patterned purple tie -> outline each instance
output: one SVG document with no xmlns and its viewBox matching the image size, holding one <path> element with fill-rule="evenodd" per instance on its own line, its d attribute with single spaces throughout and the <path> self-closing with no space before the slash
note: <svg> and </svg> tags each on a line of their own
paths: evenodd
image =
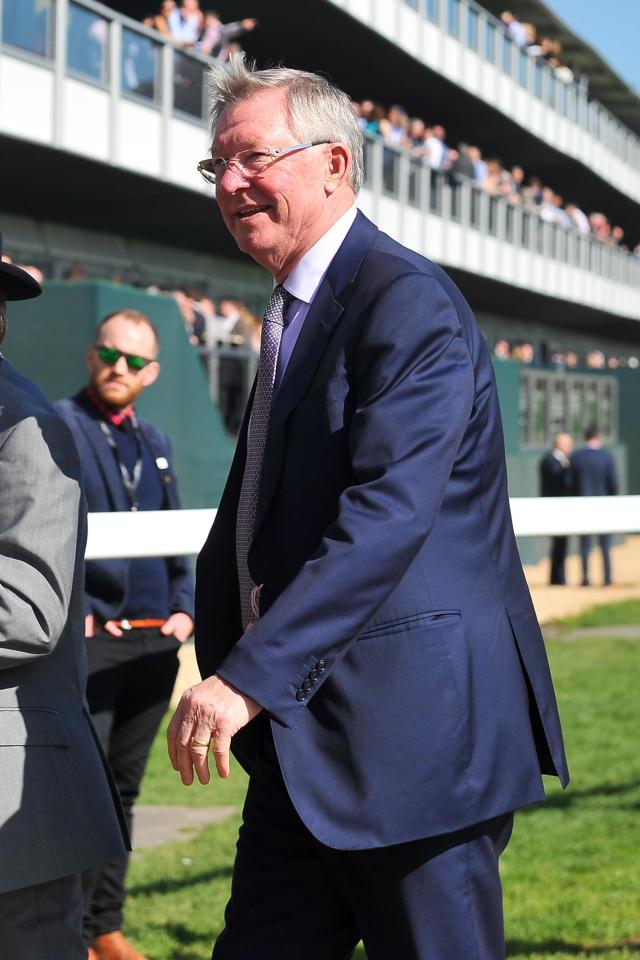
<svg viewBox="0 0 640 960">
<path fill-rule="evenodd" d="M 257 383 L 252 406 L 247 438 L 247 450 L 245 468 L 239 499 L 236 528 L 236 549 L 243 629 L 258 619 L 256 588 L 249 573 L 247 559 L 253 537 L 264 452 L 272 404 L 278 357 L 287 308 L 294 298 L 283 286 L 279 285 L 274 288 L 264 315 L 261 337 L 260 358 Z"/>
</svg>

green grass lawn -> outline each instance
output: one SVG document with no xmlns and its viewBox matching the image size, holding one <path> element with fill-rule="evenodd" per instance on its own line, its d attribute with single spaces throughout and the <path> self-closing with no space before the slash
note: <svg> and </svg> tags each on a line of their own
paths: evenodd
<svg viewBox="0 0 640 960">
<path fill-rule="evenodd" d="M 557 626 L 564 628 L 599 627 L 605 627 L 617 625 L 635 625 L 640 624 L 640 599 L 633 598 L 627 600 L 598 605 L 590 608 L 577 615 L 557 621 Z"/>
<path fill-rule="evenodd" d="M 550 779 L 547 804 L 518 814 L 514 836 L 503 859 L 508 956 L 518 960 L 637 960 L 640 956 L 640 751 L 638 747 L 640 704 L 637 687 L 640 670 L 640 644 L 632 640 L 591 638 L 578 641 L 559 639 L 552 641 L 549 649 L 563 718 L 572 777 L 570 789 L 562 793 Z M 213 938 L 220 929 L 229 886 L 238 816 L 224 823 L 206 828 L 195 840 L 192 836 L 135 856 L 130 872 L 126 930 L 137 946 L 153 960 L 209 960 Z M 159 737 L 152 756 L 141 799 L 144 803 L 241 804 L 246 780 L 237 767 L 228 782 L 214 782 L 208 787 L 183 788 L 168 763 L 163 737 Z M 361 947 L 356 960 L 366 960 Z"/>
</svg>

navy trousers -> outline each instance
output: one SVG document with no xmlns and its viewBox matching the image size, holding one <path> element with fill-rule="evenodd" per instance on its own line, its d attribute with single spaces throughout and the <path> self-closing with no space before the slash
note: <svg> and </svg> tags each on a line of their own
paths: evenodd
<svg viewBox="0 0 640 960">
<path fill-rule="evenodd" d="M 213 949 L 214 960 L 350 960 L 358 942 L 363 939 L 368 960 L 503 960 L 505 954 L 501 886 L 497 862 L 511 835 L 514 816 L 510 813 L 456 833 L 383 848 L 359 851 L 339 851 L 320 844 L 302 823 L 287 795 L 270 735 L 251 775 L 240 831 L 230 899 L 225 914 L 225 926 Z"/>
<path fill-rule="evenodd" d="M 601 549 L 603 561 L 603 577 L 604 585 L 610 585 L 612 581 L 611 568 L 610 553 L 612 538 L 611 534 L 599 534 L 598 541 Z M 592 548 L 593 540 L 593 535 L 582 535 L 580 538 L 580 547 L 583 575 L 583 585 L 588 585 L 590 581 L 589 576 L 589 556 Z"/>
</svg>

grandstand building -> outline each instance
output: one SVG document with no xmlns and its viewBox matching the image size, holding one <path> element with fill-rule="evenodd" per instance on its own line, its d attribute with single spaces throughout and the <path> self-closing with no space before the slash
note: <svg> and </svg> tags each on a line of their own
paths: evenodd
<svg viewBox="0 0 640 960">
<path fill-rule="evenodd" d="M 367 97 L 385 104 L 402 103 L 410 114 L 445 125 L 449 144 L 474 143 L 509 166 L 518 163 L 585 211 L 600 210 L 623 229 L 628 251 L 541 219 L 534 211 L 433 172 L 421 157 L 368 136 L 366 143 L 366 180 L 358 204 L 385 232 L 444 266 L 470 300 L 491 348 L 500 340 L 532 344 L 534 364 L 495 361 L 504 416 L 512 494 L 537 494 L 536 463 L 554 432 L 566 428 L 576 436 L 595 419 L 616 451 L 626 492 L 640 493 L 640 443 L 632 411 L 640 396 L 640 259 L 632 252 L 640 240 L 640 101 L 613 71 L 538 0 L 512 0 L 510 10 L 560 39 L 574 79 L 562 81 L 542 59 L 525 55 L 498 20 L 501 4 L 463 0 L 249 0 L 246 10 L 227 0 L 218 4 L 223 20 L 257 16 L 260 27 L 242 41 L 261 66 L 278 63 L 325 72 L 359 101 Z M 232 292 L 258 309 L 266 301 L 270 279 L 234 247 L 215 208 L 212 192 L 196 173 L 197 162 L 207 155 L 206 56 L 177 46 L 139 21 L 155 11 L 153 0 L 114 0 L 112 8 L 90 0 L 0 0 L 0 155 L 3 159 L 0 222 L 5 246 L 19 263 L 36 263 L 53 279 L 78 262 L 90 273 L 141 286 L 175 287 L 199 284 L 214 297 Z M 555 354 L 574 352 L 583 360 L 592 351 L 623 360 L 615 369 L 559 369 L 550 363 Z"/>
</svg>

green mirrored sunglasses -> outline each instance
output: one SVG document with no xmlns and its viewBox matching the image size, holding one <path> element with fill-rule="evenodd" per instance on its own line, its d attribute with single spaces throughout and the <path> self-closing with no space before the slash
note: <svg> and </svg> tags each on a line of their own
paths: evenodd
<svg viewBox="0 0 640 960">
<path fill-rule="evenodd" d="M 154 361 L 137 355 L 125 353 L 116 349 L 101 345 L 95 345 L 96 352 L 101 362 L 109 366 L 114 366 L 121 357 L 124 357 L 130 371 L 138 372 Z"/>
</svg>

